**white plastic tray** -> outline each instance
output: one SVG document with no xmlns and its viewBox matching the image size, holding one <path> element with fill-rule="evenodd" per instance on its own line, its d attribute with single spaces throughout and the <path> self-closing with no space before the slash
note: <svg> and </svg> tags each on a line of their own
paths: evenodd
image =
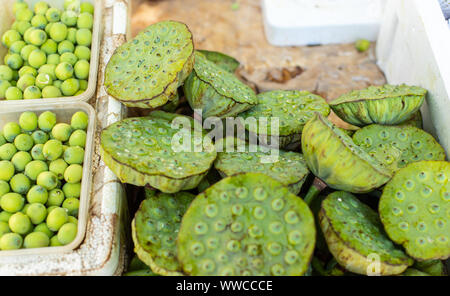
<svg viewBox="0 0 450 296">
<path fill-rule="evenodd" d="M 82 0 L 94 4 L 94 21 L 92 33 L 91 55 L 90 62 L 90 66 L 87 89 L 81 94 L 77 96 L 42 99 L 39 99 L 41 103 L 45 104 L 49 102 L 53 102 L 59 100 L 63 100 L 70 101 L 68 100 L 87 101 L 94 96 L 96 90 L 99 59 L 99 53 L 102 34 L 102 20 L 103 0 Z M 9 29 L 14 20 L 12 9 L 13 0 L 0 0 L 0 10 L 4 10 L 0 14 L 0 37 L 7 30 Z M 64 1 L 62 0 L 44 0 L 51 6 L 62 10 Z M 0 105 L 13 104 L 21 103 L 27 105 L 29 101 L 25 100 L 15 101 L 0 100 Z M 4 61 L 2 60 L 6 53 L 6 48 L 0 44 L 0 61 Z M 31 7 L 40 0 L 25 0 Z M 4 62 L 0 62 L 1 65 Z"/>
</svg>

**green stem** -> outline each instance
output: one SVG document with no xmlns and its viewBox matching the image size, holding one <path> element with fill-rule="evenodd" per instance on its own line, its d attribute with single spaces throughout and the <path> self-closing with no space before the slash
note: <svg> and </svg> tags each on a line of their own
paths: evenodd
<svg viewBox="0 0 450 296">
<path fill-rule="evenodd" d="M 313 183 L 309 189 L 307 194 L 304 199 L 305 202 L 309 205 L 310 205 L 313 199 L 318 196 L 321 191 L 327 187 L 326 183 L 325 183 L 320 179 L 316 177 L 313 182 Z"/>
</svg>

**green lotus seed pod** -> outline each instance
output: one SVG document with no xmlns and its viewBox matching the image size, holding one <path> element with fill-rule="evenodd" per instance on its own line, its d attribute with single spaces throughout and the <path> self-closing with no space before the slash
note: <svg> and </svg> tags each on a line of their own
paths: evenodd
<svg viewBox="0 0 450 296">
<path fill-rule="evenodd" d="M 64 24 L 60 22 L 55 22 L 50 28 L 50 38 L 59 43 L 60 42 L 64 41 L 66 39 L 68 31 L 67 30 L 67 26 Z"/>
<path fill-rule="evenodd" d="M 60 55 L 55 53 L 53 54 L 48 55 L 47 59 L 47 63 L 53 65 L 55 65 L 55 70 L 58 63 L 59 65 L 61 61 L 60 59 Z M 56 50 L 55 51 L 56 53 Z M 56 75 L 55 76 L 56 78 Z"/>
<path fill-rule="evenodd" d="M 18 212 L 23 208 L 24 204 L 24 199 L 20 194 L 13 192 L 9 192 L 11 193 L 7 193 L 1 197 L 0 201 L 0 205 L 3 210 L 8 212 L 10 213 L 14 213 Z"/>
<path fill-rule="evenodd" d="M 14 166 L 10 161 L 6 160 L 2 160 L 1 162 L 0 160 L 0 180 L 6 181 L 9 182 L 10 180 L 14 175 L 15 170 Z"/>
<path fill-rule="evenodd" d="M 28 177 L 27 178 L 24 174 L 20 173 L 13 176 L 10 181 L 11 190 L 14 192 L 21 194 L 26 194 L 30 188 L 31 187 L 31 183 Z"/>
<path fill-rule="evenodd" d="M 252 106 L 257 104 L 257 100 L 256 96 L 251 88 L 244 84 L 235 76 L 231 73 L 221 68 L 212 62 L 207 60 L 205 56 L 198 52 L 195 52 L 195 62 L 193 71 L 186 80 L 183 87 L 186 98 L 193 109 L 201 109 L 204 117 L 216 116 L 221 118 L 234 116 L 251 108 Z"/>
<path fill-rule="evenodd" d="M 26 46 L 26 43 L 24 41 L 20 40 L 18 41 L 16 41 L 11 45 L 10 50 L 11 53 L 20 54 L 22 49 Z"/>
<path fill-rule="evenodd" d="M 68 183 L 75 184 L 73 183 L 78 183 L 81 181 L 83 173 L 83 168 L 81 165 L 77 164 L 72 164 L 65 170 L 64 175 L 64 180 Z"/>
<path fill-rule="evenodd" d="M 294 152 L 288 152 L 279 150 L 265 151 L 260 146 L 247 144 L 242 147 L 246 149 L 242 152 L 238 150 L 225 148 L 223 152 L 219 152 L 214 165 L 223 177 L 231 176 L 236 174 L 253 172 L 265 174 L 273 178 L 289 188 L 292 193 L 298 194 L 309 173 L 306 163 L 302 154 Z"/>
<path fill-rule="evenodd" d="M 69 139 L 72 132 L 72 129 L 70 125 L 66 123 L 58 123 L 52 128 L 52 132 L 51 133 L 54 138 L 54 139 L 58 140 L 62 142 L 66 142 Z"/>
<path fill-rule="evenodd" d="M 13 73 L 12 69 L 5 65 L 0 65 L 0 80 L 11 81 L 13 77 Z"/>
<path fill-rule="evenodd" d="M 12 215 L 9 220 L 9 226 L 12 232 L 23 235 L 28 233 L 32 227 L 31 221 L 30 221 L 29 217 L 24 214 L 20 212 L 17 212 Z"/>
<path fill-rule="evenodd" d="M 391 172 L 382 166 L 368 154 L 353 142 L 349 136 L 340 130 L 320 114 L 318 112 L 304 127 L 302 133 L 302 148 L 303 154 L 310 170 L 315 176 L 323 180 L 329 186 L 335 189 L 356 193 L 361 193 L 368 192 L 385 184 L 391 177 Z"/>
<path fill-rule="evenodd" d="M 90 61 L 91 53 L 91 49 L 90 51 L 89 47 L 78 45 L 77 45 L 75 49 L 74 53 L 79 60 L 85 60 Z"/>
<path fill-rule="evenodd" d="M 379 271 L 381 275 L 389 275 L 400 274 L 409 266 L 413 264 L 413 260 L 406 255 L 402 250 L 391 242 L 384 232 L 383 227 L 376 212 L 366 205 L 359 201 L 356 197 L 349 193 L 341 191 L 332 193 L 323 201 L 319 215 L 321 228 L 324 234 L 330 251 L 340 265 L 352 272 L 360 274 L 369 275 L 373 272 L 370 268 L 373 261 L 369 259 L 373 254 L 377 254 L 379 258 Z"/>
<path fill-rule="evenodd" d="M 27 132 L 31 132 L 37 129 L 38 122 L 38 118 L 36 114 L 33 112 L 26 111 L 21 114 L 19 118 L 19 125 L 23 130 Z"/>
<path fill-rule="evenodd" d="M 247 173 L 226 178 L 218 182 L 196 197 L 183 217 L 177 241 L 178 258 L 185 273 L 192 275 L 302 275 L 306 273 L 315 245 L 315 231 L 313 215 L 302 199 L 289 192 L 288 188 L 268 176 L 257 173 Z"/>
<path fill-rule="evenodd" d="M 79 91 L 80 85 L 78 80 L 74 78 L 72 78 L 65 80 L 61 85 L 61 90 L 64 96 L 74 96 Z"/>
<path fill-rule="evenodd" d="M 5 160 L 11 160 L 17 151 L 16 147 L 11 143 L 7 143 L 0 146 L 0 159 Z"/>
<path fill-rule="evenodd" d="M 22 246 L 23 240 L 21 235 L 16 233 L 8 233 L 3 235 L 0 239 L 0 249 L 3 250 L 11 250 L 20 249 Z"/>
<path fill-rule="evenodd" d="M 48 212 L 48 215 L 46 221 L 47 225 L 51 231 L 58 231 L 62 226 L 68 222 L 68 215 L 66 210 L 62 208 L 58 207 L 57 207 Z"/>
<path fill-rule="evenodd" d="M 60 61 L 62 62 L 66 62 L 72 65 L 73 67 L 77 63 L 78 59 L 74 53 L 70 52 L 64 52 L 60 57 Z"/>
<path fill-rule="evenodd" d="M 81 2 L 80 11 L 82 13 L 87 13 L 85 12 L 92 14 L 93 16 L 94 12 L 94 7 L 91 3 L 87 2 L 83 2 L 82 4 Z"/>
<path fill-rule="evenodd" d="M 31 136 L 27 134 L 19 134 L 14 140 L 14 144 L 19 151 L 30 151 L 33 146 L 34 142 Z"/>
<path fill-rule="evenodd" d="M 8 54 L 6 58 L 5 59 L 5 64 L 8 65 L 11 69 L 16 70 L 20 69 L 21 68 L 23 64 L 23 60 L 21 56 L 18 54 L 12 53 L 14 54 Z"/>
<path fill-rule="evenodd" d="M 58 9 L 54 8 L 49 8 L 45 14 L 47 19 L 50 23 L 54 23 L 59 22 L 61 16 L 61 12 Z M 54 39 L 53 36 L 52 39 Z M 62 41 L 64 39 L 63 37 Z"/>
<path fill-rule="evenodd" d="M 56 123 L 56 114 L 47 110 L 40 115 L 38 119 L 38 123 L 39 129 L 44 130 L 42 131 L 48 132 L 52 131 L 52 130 Z"/>
<path fill-rule="evenodd" d="M 78 198 L 68 198 L 63 202 L 62 207 L 67 210 L 68 214 L 72 216 L 78 216 L 79 206 L 80 201 L 79 200 Z"/>
<path fill-rule="evenodd" d="M 10 48 L 10 47 L 14 42 L 19 41 L 22 39 L 20 33 L 15 30 L 7 30 L 2 36 L 2 44 L 8 48 Z"/>
<path fill-rule="evenodd" d="M 177 90 L 192 70 L 194 61 L 194 48 L 191 33 L 186 25 L 175 21 L 164 21 L 152 25 L 148 27 L 133 39 L 119 47 L 111 58 L 106 68 L 105 86 L 108 93 L 129 107 L 154 108 L 159 107 L 165 104 L 177 94 Z M 82 30 L 87 29 L 80 29 L 77 34 Z"/>
<path fill-rule="evenodd" d="M 36 15 L 45 15 L 48 9 L 49 9 L 49 5 L 47 3 L 43 1 L 38 1 L 34 6 L 34 11 Z"/>
<path fill-rule="evenodd" d="M 84 148 L 86 144 L 86 139 L 87 135 L 85 131 L 83 130 L 75 130 L 72 134 L 69 139 L 69 145 L 72 146 L 78 146 Z"/>
<path fill-rule="evenodd" d="M 32 161 L 32 157 L 30 154 L 30 153 L 23 151 L 19 151 L 12 157 L 11 162 L 14 166 L 16 172 L 22 172 L 25 170 L 25 166 L 30 162 Z"/>
<path fill-rule="evenodd" d="M 53 86 L 47 86 L 42 89 L 42 97 L 45 98 L 52 98 L 61 97 L 62 95 L 61 91 L 57 87 Z"/>
<path fill-rule="evenodd" d="M 62 190 L 66 198 L 79 198 L 81 194 L 81 183 L 77 183 L 71 184 L 72 183 L 67 183 L 63 185 Z"/>
<path fill-rule="evenodd" d="M 49 194 L 47 189 L 42 186 L 38 185 L 34 185 L 28 192 L 27 195 L 27 199 L 28 203 L 32 204 L 36 203 L 45 204 L 49 198 Z"/>
<path fill-rule="evenodd" d="M 33 228 L 33 232 L 41 232 L 45 234 L 46 234 L 49 239 L 54 236 L 54 233 L 50 230 L 45 222 L 42 223 L 37 225 L 36 225 L 34 229 Z"/>
<path fill-rule="evenodd" d="M 41 50 L 37 49 L 35 50 L 34 50 L 29 54 L 28 61 L 30 65 L 31 66 L 37 69 L 38 67 L 39 69 L 42 65 L 46 64 L 46 53 Z"/>
<path fill-rule="evenodd" d="M 158 111 L 154 111 L 146 118 L 129 118 L 113 124 L 102 131 L 101 140 L 101 153 L 103 160 L 107 165 L 123 182 L 141 186 L 149 185 L 167 193 L 171 193 L 195 188 L 207 173 L 217 155 L 214 146 L 211 142 L 198 143 L 199 137 L 194 135 L 194 126 L 192 118 Z M 184 129 L 181 133 L 189 138 L 188 147 L 195 149 L 182 150 L 179 144 L 171 145 L 174 137 L 180 136 L 180 131 L 171 127 L 171 122 L 174 118 L 179 122 L 190 125 L 191 129 Z"/>
<path fill-rule="evenodd" d="M 41 74 L 48 74 L 53 81 L 54 86 L 55 84 L 55 80 L 57 79 L 56 74 L 56 68 L 57 66 L 53 64 L 45 64 L 40 67 L 38 73 Z"/>
<path fill-rule="evenodd" d="M 76 25 L 77 23 L 77 14 L 73 11 L 64 11 L 61 16 L 61 22 L 65 24 L 66 26 L 71 27 Z"/>
<path fill-rule="evenodd" d="M 19 88 L 12 86 L 10 87 L 9 87 L 5 93 L 5 96 L 6 100 L 21 100 L 23 99 L 23 95 L 21 90 Z"/>
<path fill-rule="evenodd" d="M 24 99 L 38 99 L 42 97 L 41 90 L 36 86 L 30 86 L 26 88 L 23 94 Z"/>
<path fill-rule="evenodd" d="M 76 31 L 76 40 L 77 44 L 84 46 L 90 46 L 92 42 L 92 32 L 88 29 L 83 28 Z"/>
<path fill-rule="evenodd" d="M 372 86 L 366 89 L 353 91 L 338 98 L 330 102 L 330 106 L 337 115 L 345 121 L 356 126 L 363 126 L 375 123 L 391 125 L 399 124 L 409 119 L 413 114 L 417 112 L 423 103 L 427 92 L 425 89 L 416 86 L 398 85 L 400 86 L 388 85 L 382 86 Z"/>
<path fill-rule="evenodd" d="M 21 68 L 18 73 L 19 73 L 19 77 L 21 77 L 28 74 L 33 75 L 31 76 L 36 77 L 38 73 L 37 70 L 29 66 L 25 66 Z"/>
<path fill-rule="evenodd" d="M 195 196 L 186 192 L 181 192 L 173 194 L 160 193 L 152 196 L 147 193 L 147 197 L 141 204 L 132 222 L 132 232 L 136 255 L 155 272 L 164 275 L 182 275 L 181 270 L 181 266 L 177 259 L 176 237 L 181 223 L 180 217 L 182 217 Z"/>
<path fill-rule="evenodd" d="M 55 206 L 57 207 L 61 206 L 65 198 L 65 196 L 62 190 L 60 189 L 54 189 L 50 191 L 48 197 L 46 204 L 47 207 Z"/>
<path fill-rule="evenodd" d="M 26 214 L 30 219 L 32 223 L 36 225 L 41 223 L 46 220 L 47 214 L 47 210 L 45 206 L 43 204 L 39 203 L 31 203 L 26 212 Z"/>
<path fill-rule="evenodd" d="M 422 161 L 411 163 L 398 171 L 385 187 L 379 203 L 379 211 L 381 220 L 388 235 L 395 243 L 402 245 L 410 256 L 418 260 L 440 259 L 444 260 L 450 256 L 450 241 L 448 236 L 450 232 L 450 223 L 448 223 L 448 215 L 450 211 L 450 185 L 448 181 L 450 174 L 450 163 L 445 161 Z"/>
<path fill-rule="evenodd" d="M 219 52 L 214 51 L 202 50 L 196 50 L 199 52 L 204 55 L 207 59 L 214 63 L 218 66 L 232 73 L 234 73 L 236 70 L 240 65 L 239 61 L 232 57 Z"/>
<path fill-rule="evenodd" d="M 39 174 L 48 170 L 48 166 L 44 161 L 38 160 L 33 160 L 26 165 L 25 170 L 25 175 L 30 179 L 33 181 L 36 181 Z"/>
<path fill-rule="evenodd" d="M 446 156 L 444 150 L 438 142 L 429 134 L 422 130 L 412 126 L 393 126 L 369 125 L 357 131 L 353 137 L 354 142 L 370 155 L 378 160 L 382 164 L 394 172 L 404 167 L 411 162 L 415 162 L 423 160 L 445 160 Z"/>
<path fill-rule="evenodd" d="M 58 179 L 56 175 L 52 172 L 47 171 L 39 174 L 36 180 L 36 184 L 41 186 L 47 189 L 47 190 L 51 190 L 57 187 L 58 183 Z"/>
<path fill-rule="evenodd" d="M 0 80 L 0 99 L 5 99 L 6 97 L 6 93 L 7 89 L 11 87 L 11 83 L 8 81 L 4 80 Z M 0 144 L 1 146 L 1 141 Z"/>
<path fill-rule="evenodd" d="M 49 246 L 50 242 L 50 240 L 46 234 L 41 232 L 32 232 L 25 237 L 24 242 L 24 248 L 38 248 L 45 247 Z"/>
<path fill-rule="evenodd" d="M 65 223 L 59 230 L 57 235 L 58 239 L 58 240 L 62 245 L 66 245 L 70 243 L 75 239 L 77 232 L 77 225 L 73 223 Z"/>
<path fill-rule="evenodd" d="M 40 48 L 42 51 L 48 55 L 47 60 L 47 62 L 50 64 L 49 60 L 48 62 L 49 56 L 49 55 L 56 54 L 58 49 L 58 44 L 54 41 L 51 39 L 49 39 L 45 41 Z"/>
</svg>

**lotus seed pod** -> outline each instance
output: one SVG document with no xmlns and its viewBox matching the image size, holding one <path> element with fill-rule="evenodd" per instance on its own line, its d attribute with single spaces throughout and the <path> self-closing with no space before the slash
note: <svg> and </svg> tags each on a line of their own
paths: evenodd
<svg viewBox="0 0 450 296">
<path fill-rule="evenodd" d="M 158 111 L 154 111 L 148 117 L 136 118 L 129 118 L 116 123 L 103 130 L 101 137 L 101 153 L 103 160 L 112 171 L 119 177 L 122 182 L 142 186 L 148 185 L 167 193 L 171 193 L 195 188 L 211 167 L 217 155 L 213 144 L 209 142 L 199 143 L 203 138 L 195 135 L 193 122 L 192 118 Z M 177 129 L 170 127 L 173 117 L 191 126 L 184 129 Z M 184 145 L 188 144 L 188 149 L 184 151 L 176 140 L 179 135 Z M 185 136 L 189 138 L 185 144 L 183 140 Z M 173 139 L 176 144 L 172 145 Z M 200 136 L 203 134 L 200 129 Z"/>
<path fill-rule="evenodd" d="M 330 102 L 330 106 L 337 115 L 345 121 L 356 126 L 363 126 L 375 123 L 379 124 L 392 125 L 399 124 L 411 118 L 411 116 L 417 112 L 423 103 L 427 92 L 425 89 L 416 86 L 398 85 L 385 85 L 383 86 L 371 86 L 362 90 L 356 90 L 346 94 Z"/>
<path fill-rule="evenodd" d="M 212 186 L 196 197 L 183 217 L 177 241 L 178 257 L 185 273 L 192 275 L 303 275 L 307 272 L 314 248 L 316 232 L 312 213 L 302 199 L 289 192 L 289 189 L 270 177 L 259 173 L 248 173 L 225 178 Z"/>
<path fill-rule="evenodd" d="M 242 173 L 261 173 L 270 176 L 288 188 L 294 194 L 298 194 L 309 173 L 306 163 L 302 154 L 294 152 L 290 152 L 279 150 L 267 151 L 257 145 L 253 145 L 245 144 L 245 151 L 241 152 L 234 150 L 225 149 L 224 152 L 219 152 L 216 160 L 214 164 L 215 168 L 225 177 Z"/>
<path fill-rule="evenodd" d="M 194 47 L 191 33 L 186 25 L 175 21 L 163 21 L 150 26 L 140 33 L 134 39 L 119 47 L 111 58 L 106 68 L 105 80 L 104 84 L 108 93 L 127 106 L 145 108 L 155 108 L 163 105 L 172 99 L 183 82 L 192 70 L 194 59 Z"/>
<path fill-rule="evenodd" d="M 181 270 L 181 266 L 177 259 L 177 254 L 176 239 L 180 227 L 181 219 L 190 204 L 195 197 L 194 195 L 186 192 L 181 192 L 173 194 L 161 193 L 154 195 L 147 195 L 147 197 L 141 204 L 132 222 L 132 234 L 135 247 L 135 252 L 139 258 L 151 268 L 153 272 L 163 275 L 182 275 Z"/>
<path fill-rule="evenodd" d="M 263 118 L 267 118 L 267 126 L 263 126 L 259 124 L 255 125 L 249 124 L 244 127 L 251 133 L 262 135 L 280 135 L 279 143 L 282 148 L 299 141 L 301 133 L 305 124 L 314 116 L 317 111 L 325 117 L 330 114 L 330 108 L 326 102 L 322 97 L 312 94 L 306 91 L 288 91 L 278 90 L 262 93 L 257 96 L 258 101 L 258 105 L 251 109 L 239 115 L 244 120 L 251 118 L 259 119 Z M 272 131 L 272 118 L 278 118 L 278 129 Z"/>
<path fill-rule="evenodd" d="M 303 154 L 310 170 L 315 176 L 321 179 L 329 186 L 335 189 L 356 193 L 363 193 L 368 192 L 385 184 L 392 177 L 390 171 L 382 166 L 374 159 L 362 149 L 353 142 L 352 139 L 320 114 L 318 112 L 305 126 L 302 133 L 302 148 Z"/>
<path fill-rule="evenodd" d="M 207 59 L 223 69 L 228 71 L 229 72 L 234 73 L 236 70 L 240 65 L 239 61 L 232 57 L 222 53 L 214 51 L 202 50 L 196 50 L 199 52 L 204 55 Z"/>
<path fill-rule="evenodd" d="M 406 255 L 401 249 L 393 244 L 384 232 L 383 227 L 377 213 L 369 207 L 358 200 L 356 197 L 349 193 L 341 191 L 330 194 L 322 203 L 321 209 L 319 213 L 319 217 L 321 228 L 325 236 L 329 249 L 339 264 L 354 273 L 370 275 L 372 271 L 369 266 L 374 262 L 369 258 L 375 254 L 379 259 L 379 269 L 380 275 L 389 275 L 400 274 L 409 266 L 413 264 L 413 260 Z"/>
<path fill-rule="evenodd" d="M 402 245 L 410 256 L 418 260 L 445 259 L 450 256 L 450 222 L 449 218 L 450 212 L 450 163 L 445 161 L 421 161 L 412 163 L 397 171 L 392 180 L 387 183 L 380 198 L 379 207 L 380 218 L 389 237 L 396 243 Z"/>
<path fill-rule="evenodd" d="M 386 126 L 374 124 L 365 127 L 357 131 L 353 137 L 354 142 L 370 155 L 378 160 L 380 163 L 394 172 L 410 163 L 425 160 L 445 160 L 445 152 L 442 147 L 431 135 L 420 129 L 412 126 Z"/>
<path fill-rule="evenodd" d="M 228 117 L 232 117 L 240 113 L 249 109 L 253 106 L 257 104 L 257 99 L 252 89 L 240 81 L 237 77 L 210 61 L 201 53 L 195 51 L 195 62 L 193 71 L 186 80 L 184 86 L 184 93 L 189 104 L 194 109 L 201 109 L 204 117 L 216 116 L 221 118 Z"/>
</svg>

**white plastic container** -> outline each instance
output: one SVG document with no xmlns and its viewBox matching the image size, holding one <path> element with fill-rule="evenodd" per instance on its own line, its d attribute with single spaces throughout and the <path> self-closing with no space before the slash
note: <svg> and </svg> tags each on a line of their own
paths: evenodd
<svg viewBox="0 0 450 296">
<path fill-rule="evenodd" d="M 78 228 L 76 238 L 69 244 L 64 246 L 14 250 L 8 251 L 0 251 L 0 258 L 8 256 L 41 255 L 69 252 L 79 246 L 85 235 L 88 216 L 88 208 L 90 196 L 92 180 L 92 157 L 94 142 L 93 144 L 96 118 L 94 109 L 88 104 L 84 102 L 53 102 L 45 105 L 39 104 L 30 104 L 26 107 L 15 104 L 11 104 L 4 106 L 0 109 L 0 130 L 8 122 L 18 122 L 22 112 L 29 111 L 36 113 L 38 116 L 45 111 L 50 111 L 56 114 L 57 119 L 57 123 L 69 123 L 73 114 L 79 111 L 83 111 L 87 114 L 89 118 L 83 166 L 83 175 L 81 187 L 80 201 L 78 219 Z"/>
<path fill-rule="evenodd" d="M 102 20 L 103 0 L 83 0 L 83 2 L 89 2 L 94 4 L 94 20 L 92 32 L 92 38 L 91 51 L 90 66 L 87 89 L 81 94 L 77 96 L 42 99 L 39 101 L 44 104 L 57 100 L 63 100 L 70 101 L 68 100 L 87 101 L 94 96 L 96 90 L 99 59 L 99 52 L 102 35 L 101 36 L 102 28 Z M 2 36 L 4 32 L 9 29 L 14 20 L 14 16 L 12 11 L 14 0 L 0 0 L 0 10 L 4 10 L 0 14 L 0 36 Z M 59 9 L 63 9 L 64 0 L 45 0 L 51 7 L 55 7 Z M 27 106 L 28 102 L 25 100 L 15 101 L 13 102 L 5 100 L 0 100 L 0 106 L 8 104 L 14 104 L 21 103 Z M 4 46 L 0 44 L 0 64 L 3 64 L 3 59 L 6 54 L 7 50 Z M 31 7 L 40 0 L 25 0 L 29 5 Z"/>
</svg>

